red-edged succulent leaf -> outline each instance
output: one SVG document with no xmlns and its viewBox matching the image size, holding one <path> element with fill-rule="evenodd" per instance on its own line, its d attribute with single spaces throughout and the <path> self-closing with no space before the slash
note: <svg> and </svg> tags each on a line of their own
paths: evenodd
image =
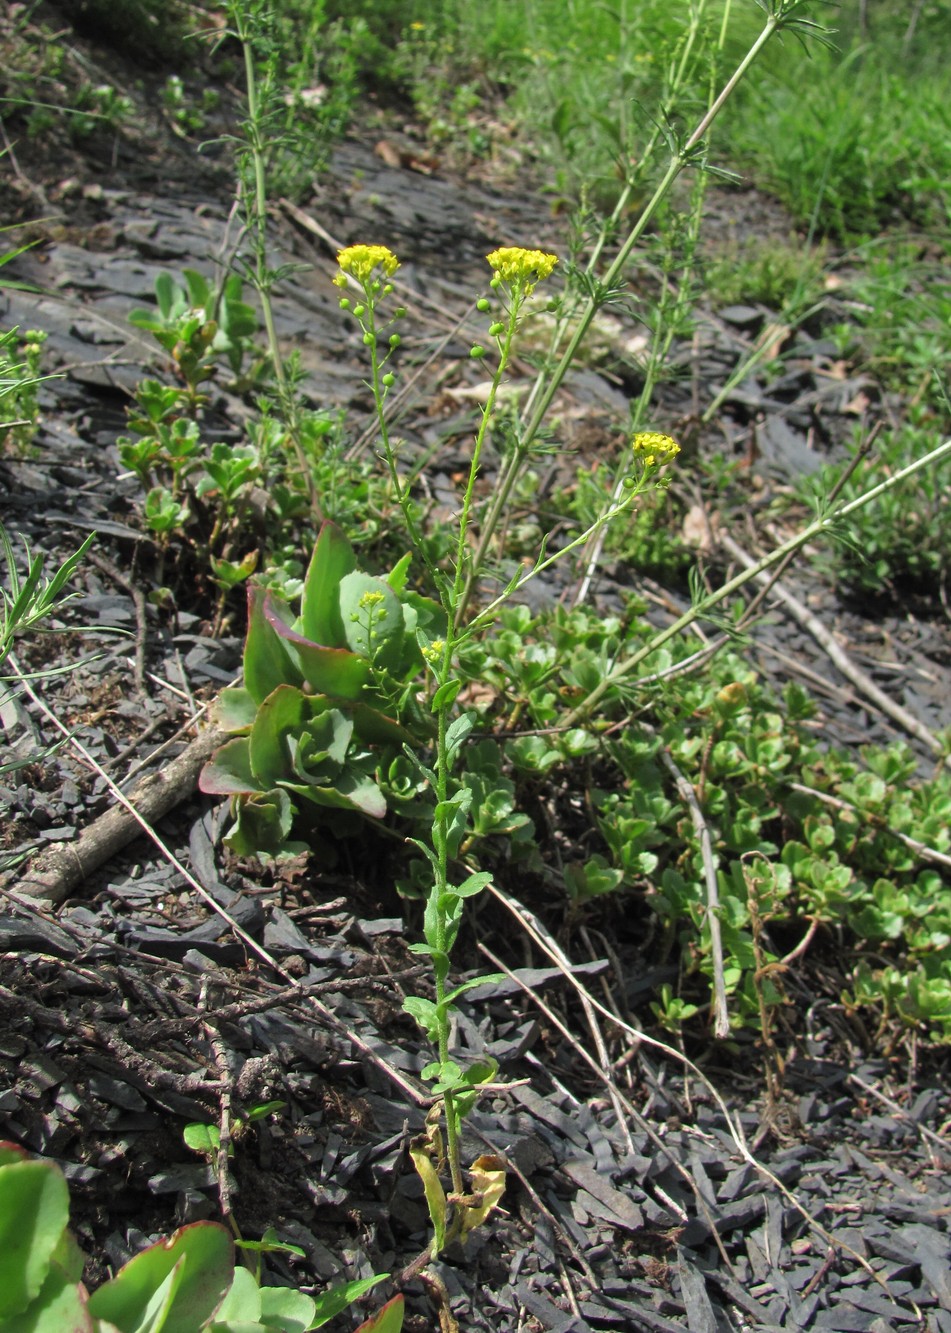
<svg viewBox="0 0 951 1333">
<path fill-rule="evenodd" d="M 307 684 L 315 693 L 353 700 L 358 698 L 369 677 L 371 667 L 365 659 L 346 648 L 326 647 L 312 640 L 292 626 L 286 608 L 269 593 L 264 602 L 263 615 L 286 655 L 294 662 L 294 674 L 285 676 L 283 684 Z"/>
<path fill-rule="evenodd" d="M 384 1305 L 376 1314 L 359 1326 L 355 1333 L 401 1333 L 403 1325 L 404 1307 L 404 1299 L 402 1295 L 397 1295 Z"/>
<path fill-rule="evenodd" d="M 248 737 L 238 737 L 219 748 L 201 771 L 199 777 L 199 788 L 203 793 L 211 795 L 233 795 L 241 793 L 253 793 L 260 790 L 260 784 L 255 779 L 251 769 Z"/>
<path fill-rule="evenodd" d="M 231 1285 L 234 1271 L 234 1246 L 229 1232 L 218 1223 L 200 1222 L 182 1228 L 130 1260 L 113 1279 L 103 1285 L 89 1299 L 89 1312 L 93 1317 L 107 1321 L 130 1333 L 138 1327 L 153 1295 L 180 1263 L 181 1267 L 169 1310 L 162 1325 L 163 1333 L 195 1333 L 212 1314 Z"/>
<path fill-rule="evenodd" d="M 253 586 L 248 589 L 248 628 L 244 654 L 244 667 L 245 687 L 256 703 L 261 703 L 274 689 L 283 684 L 302 684 L 302 677 L 281 636 L 275 632 L 273 620 L 276 616 L 275 600 L 260 587 Z M 270 602 L 271 617 L 265 615 L 265 602 Z"/>
</svg>

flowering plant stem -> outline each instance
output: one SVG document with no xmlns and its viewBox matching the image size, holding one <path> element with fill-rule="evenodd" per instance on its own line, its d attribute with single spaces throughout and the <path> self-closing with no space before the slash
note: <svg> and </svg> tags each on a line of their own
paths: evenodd
<svg viewBox="0 0 951 1333">
<path fill-rule="evenodd" d="M 382 453 L 411 541 L 424 560 L 436 586 L 446 620 L 442 638 L 417 635 L 421 652 L 432 679 L 431 707 L 437 721 L 433 769 L 423 768 L 436 798 L 430 842 L 415 841 L 430 863 L 432 881 L 424 917 L 424 942 L 411 947 L 432 959 L 435 1000 L 410 999 L 406 1005 L 435 1046 L 437 1059 L 423 1071 L 443 1100 L 446 1156 L 453 1190 L 447 1201 L 429 1167 L 416 1162 L 425 1182 L 436 1232 L 433 1252 L 475 1223 L 465 1209 L 472 1206 L 464 1192 L 460 1146 L 460 1121 L 479 1084 L 492 1076 L 493 1068 L 460 1069 L 451 1057 L 449 1045 L 451 1008 L 458 991 L 449 990 L 450 955 L 458 932 L 464 900 L 485 888 L 491 876 L 475 872 L 457 886 L 451 876 L 467 821 L 471 797 L 463 772 L 456 780 L 453 773 L 472 720 L 466 715 L 452 719 L 462 682 L 455 671 L 460 644 L 493 621 L 500 606 L 520 588 L 584 542 L 637 498 L 655 480 L 658 470 L 678 452 L 676 444 L 663 435 L 643 435 L 635 439 L 634 460 L 638 475 L 630 480 L 625 497 L 610 502 L 592 526 L 559 552 L 547 556 L 543 549 L 532 568 L 511 581 L 510 586 L 466 623 L 466 592 L 474 574 L 469 541 L 484 443 L 491 428 L 498 390 L 506 372 L 520 318 L 537 283 L 551 273 L 557 258 L 539 252 L 505 247 L 487 257 L 495 273 L 490 284 L 501 299 L 502 310 L 488 327 L 498 358 L 476 434 L 460 506 L 452 569 L 445 572 L 430 561 L 407 487 L 398 471 L 396 451 L 386 422 L 385 403 L 396 376 L 385 367 L 399 344 L 398 335 L 385 333 L 403 313 L 399 309 L 385 325 L 379 318 L 380 302 L 394 290 L 389 280 L 399 263 L 386 247 L 357 245 L 340 252 L 337 286 L 360 292 L 355 302 L 346 294 L 340 304 L 358 319 L 370 357 L 371 381 Z M 444 1214 L 447 1202 L 457 1207 L 447 1231 Z M 492 308 L 485 297 L 477 305 L 484 313 Z M 475 346 L 471 355 L 481 359 L 486 350 Z"/>
<path fill-rule="evenodd" d="M 706 148 L 704 137 L 735 90 L 775 32 L 789 28 L 801 36 L 815 36 L 819 41 L 825 38 L 826 30 L 797 14 L 805 0 L 758 0 L 768 16 L 760 33 L 688 138 L 682 142 L 676 142 L 669 127 L 665 127 L 665 136 L 673 148 L 665 173 L 602 278 L 595 283 L 564 352 L 539 393 L 532 392 L 530 412 L 494 493 L 482 525 L 473 565 L 473 571 L 482 567 L 494 535 L 507 509 L 513 490 L 534 440 L 558 390 L 571 366 L 598 310 L 609 300 L 634 249 L 676 180 L 687 166 L 704 164 Z M 469 579 L 463 596 L 463 612 L 474 590 L 473 574 Z"/>
<path fill-rule="evenodd" d="M 250 180 L 243 181 L 246 227 L 253 250 L 253 261 L 246 265 L 248 278 L 259 296 L 277 392 L 278 405 L 307 488 L 308 497 L 315 517 L 321 515 L 313 472 L 301 443 L 299 402 L 285 364 L 277 333 L 271 298 L 273 286 L 280 276 L 271 270 L 267 261 L 267 207 L 268 203 L 265 129 L 266 109 L 259 85 L 256 68 L 254 17 L 245 0 L 229 0 L 228 11 L 233 27 L 232 34 L 241 45 L 244 63 L 247 105 L 242 156 L 251 162 Z"/>
</svg>

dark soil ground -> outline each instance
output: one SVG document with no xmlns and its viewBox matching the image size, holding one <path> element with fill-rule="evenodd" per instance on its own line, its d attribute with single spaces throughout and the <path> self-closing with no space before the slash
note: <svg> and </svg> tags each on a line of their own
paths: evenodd
<svg viewBox="0 0 951 1333">
<path fill-rule="evenodd" d="M 468 1123 L 467 1158 L 489 1150 L 506 1160 L 509 1182 L 502 1209 L 467 1244 L 434 1264 L 461 1330 L 871 1330 L 951 1330 L 949 1093 L 945 1058 L 904 1043 L 885 1055 L 837 998 L 844 983 L 834 947 L 789 985 L 790 1012 L 777 1034 L 785 1069 L 780 1099 L 764 1097 L 763 1052 L 752 1037 L 696 1053 L 704 1078 L 636 1035 L 661 974 L 637 903 L 616 903 L 568 937 L 561 909 L 536 900 L 511 909 L 488 899 L 472 917 L 459 968 L 486 969 L 478 944 L 502 959 L 518 978 L 466 996 L 455 1037 L 461 1050 L 495 1055 L 510 1087 L 486 1097 Z M 418 924 L 392 888 L 391 840 L 363 839 L 331 873 L 306 860 L 273 870 L 225 859 L 218 846 L 222 814 L 185 779 L 159 833 L 205 894 L 144 836 L 87 872 L 54 907 L 32 899 L 28 868 L 7 875 L 0 919 L 0 1134 L 61 1163 L 72 1185 L 75 1224 L 94 1284 L 150 1239 L 230 1205 L 243 1235 L 258 1238 L 270 1225 L 305 1256 L 269 1260 L 270 1280 L 316 1289 L 347 1276 L 402 1272 L 427 1245 L 429 1220 L 406 1149 L 428 1105 L 417 1073 L 429 1059 L 400 1003 L 427 983 L 407 944 Z M 54 561 L 97 532 L 67 623 L 94 627 L 22 644 L 23 667 L 64 667 L 39 692 L 100 768 L 68 749 L 4 779 L 2 842 L 9 851 L 64 845 L 116 802 L 102 772 L 127 790 L 144 774 L 166 772 L 203 723 L 202 709 L 241 668 L 241 613 L 213 637 L 206 591 L 180 578 L 173 612 L 144 602 L 156 584 L 156 553 L 136 522 L 137 486 L 121 474 L 116 449 L 132 387 L 162 361 L 126 317 L 153 298 L 155 276 L 190 265 L 210 275 L 232 236 L 230 172 L 223 154 L 199 157 L 150 117 L 134 135 L 73 146 L 18 144 L 0 193 L 8 222 L 43 215 L 39 245 L 6 270 L 36 292 L 0 292 L 0 323 L 48 331 L 48 365 L 62 376 L 43 387 L 41 427 L 29 456 L 0 459 L 0 519 Z M 452 331 L 486 283 L 485 252 L 507 242 L 563 250 L 565 225 L 543 199 L 485 172 L 416 171 L 404 125 L 348 138 L 300 210 L 274 208 L 274 254 L 309 265 L 277 295 L 279 335 L 300 353 L 311 400 L 369 418 L 360 347 L 331 283 L 336 244 L 382 241 L 401 256 L 400 289 L 417 333 L 406 338 L 406 364 L 446 339 L 399 423 L 411 449 L 446 440 L 423 480 L 436 505 L 449 504 L 480 372 L 466 357 L 473 334 Z M 875 407 L 877 386 L 831 377 L 820 330 L 799 336 L 785 382 L 746 381 L 696 447 L 755 458 L 763 489 L 784 485 L 850 437 L 858 391 Z M 870 619 L 815 585 L 805 592 L 877 678 L 933 729 L 948 725 L 948 621 L 907 614 Z M 636 331 L 622 321 L 599 332 L 606 351 L 570 376 L 558 405 L 565 446 L 546 485 L 570 485 L 571 469 L 617 442 L 634 374 L 617 348 Z M 821 679 L 824 725 L 845 744 L 891 737 L 894 725 L 863 704 L 798 627 L 778 620 L 756 642 L 761 668 L 780 679 L 795 671 Z M 719 385 L 766 312 L 733 311 L 702 320 L 683 383 L 664 390 L 657 419 L 683 423 Z M 777 208 L 751 191 L 717 194 L 711 213 L 712 234 L 790 232 Z M 20 756 L 57 739 L 51 719 L 23 694 L 3 706 L 11 754 Z M 225 1120 L 237 1140 L 228 1180 L 183 1144 L 184 1124 Z M 218 391 L 210 411 L 221 438 L 239 439 L 247 405 Z M 438 1327 L 432 1287 L 406 1282 L 410 1330 Z M 624 1021 L 612 1022 L 581 1002 L 566 969 Z M 241 1113 L 274 1097 L 281 1112 L 242 1131 Z M 662 618 L 677 610 L 678 592 L 645 586 Z M 89 46 L 85 54 L 108 68 L 112 54 Z"/>
</svg>

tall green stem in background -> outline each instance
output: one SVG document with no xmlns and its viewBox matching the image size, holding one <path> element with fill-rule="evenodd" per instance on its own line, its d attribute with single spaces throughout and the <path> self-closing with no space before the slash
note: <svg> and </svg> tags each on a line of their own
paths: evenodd
<svg viewBox="0 0 951 1333">
<path fill-rule="evenodd" d="M 563 353 L 538 394 L 533 396 L 532 407 L 522 427 L 512 455 L 494 494 L 483 523 L 473 567 L 477 569 L 483 565 L 492 539 L 506 510 L 523 463 L 560 387 L 573 363 L 598 310 L 608 301 L 619 284 L 632 251 L 642 237 L 677 178 L 689 166 L 702 164 L 705 153 L 704 138 L 736 88 L 746 75 L 762 50 L 776 32 L 786 30 L 822 41 L 827 40 L 827 29 L 798 14 L 808 0 L 756 0 L 768 15 L 762 30 L 689 137 L 678 143 L 670 126 L 664 127 L 663 133 L 672 151 L 664 175 L 601 279 L 589 278 L 590 293 Z M 473 593 L 474 586 L 471 578 L 464 594 L 464 608 Z"/>
<path fill-rule="evenodd" d="M 247 233 L 250 239 L 253 259 L 246 265 L 247 277 L 259 295 L 271 361 L 273 366 L 279 408 L 293 446 L 315 516 L 321 513 L 313 473 L 302 445 L 299 401 L 289 377 L 276 329 L 271 295 L 276 282 L 287 273 L 287 269 L 274 271 L 269 267 L 267 255 L 267 207 L 268 203 L 266 130 L 268 110 L 259 85 L 256 63 L 256 44 L 261 38 L 254 24 L 259 17 L 258 11 L 239 0 L 230 0 L 228 8 L 234 35 L 242 46 L 246 85 L 247 117 L 244 123 L 243 155 L 250 164 L 250 178 L 242 181 Z"/>
</svg>

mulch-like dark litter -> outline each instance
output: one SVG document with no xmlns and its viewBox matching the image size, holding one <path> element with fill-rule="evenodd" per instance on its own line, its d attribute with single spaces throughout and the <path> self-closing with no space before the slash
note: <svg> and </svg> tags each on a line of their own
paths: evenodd
<svg viewBox="0 0 951 1333">
<path fill-rule="evenodd" d="M 175 929 L 148 920 L 178 886 L 153 882 L 152 873 L 108 883 L 97 914 L 82 906 L 65 911 L 56 923 L 13 910 L 0 921 L 5 960 L 0 991 L 0 1131 L 61 1163 L 74 1189 L 76 1228 L 88 1251 L 118 1264 L 155 1233 L 217 1212 L 215 1169 L 184 1147 L 180 1131 L 190 1121 L 218 1123 L 219 1097 L 227 1089 L 234 1123 L 255 1104 L 279 1098 L 284 1109 L 238 1139 L 233 1164 L 235 1213 L 247 1235 L 271 1225 L 307 1252 L 306 1262 L 274 1260 L 273 1280 L 311 1283 L 407 1266 L 427 1243 L 429 1218 L 405 1150 L 425 1111 L 404 1089 L 428 1058 L 399 1014 L 400 991 L 421 984 L 395 920 L 362 923 L 333 903 L 326 914 L 282 909 L 270 894 L 239 895 L 245 929 L 302 972 L 298 991 L 230 959 L 219 919 L 192 903 Z M 529 1006 L 508 987 L 464 1011 L 459 1032 L 466 1045 L 499 1054 L 512 1089 L 489 1098 L 467 1121 L 465 1149 L 471 1158 L 488 1149 L 506 1159 L 510 1172 L 503 1209 L 461 1250 L 436 1263 L 463 1329 L 631 1329 L 936 1330 L 951 1329 L 949 1152 L 939 1135 L 951 1112 L 944 1088 L 926 1087 L 893 1113 L 865 1090 L 883 1086 L 883 1064 L 842 1065 L 820 1055 L 829 1034 L 817 1033 L 788 1075 L 785 1138 L 770 1134 L 751 1161 L 702 1082 L 645 1059 L 627 1096 L 650 1117 L 620 1125 L 607 1099 L 571 1091 L 571 1055 L 545 1052 Z M 742 1098 L 728 1109 L 750 1142 L 760 1130 L 763 1109 Z M 535 969 L 528 980 L 558 1005 L 564 981 Z M 307 998 L 314 997 L 334 1016 L 327 1023 Z M 420 1292 L 412 1308 L 428 1309 Z"/>
</svg>

